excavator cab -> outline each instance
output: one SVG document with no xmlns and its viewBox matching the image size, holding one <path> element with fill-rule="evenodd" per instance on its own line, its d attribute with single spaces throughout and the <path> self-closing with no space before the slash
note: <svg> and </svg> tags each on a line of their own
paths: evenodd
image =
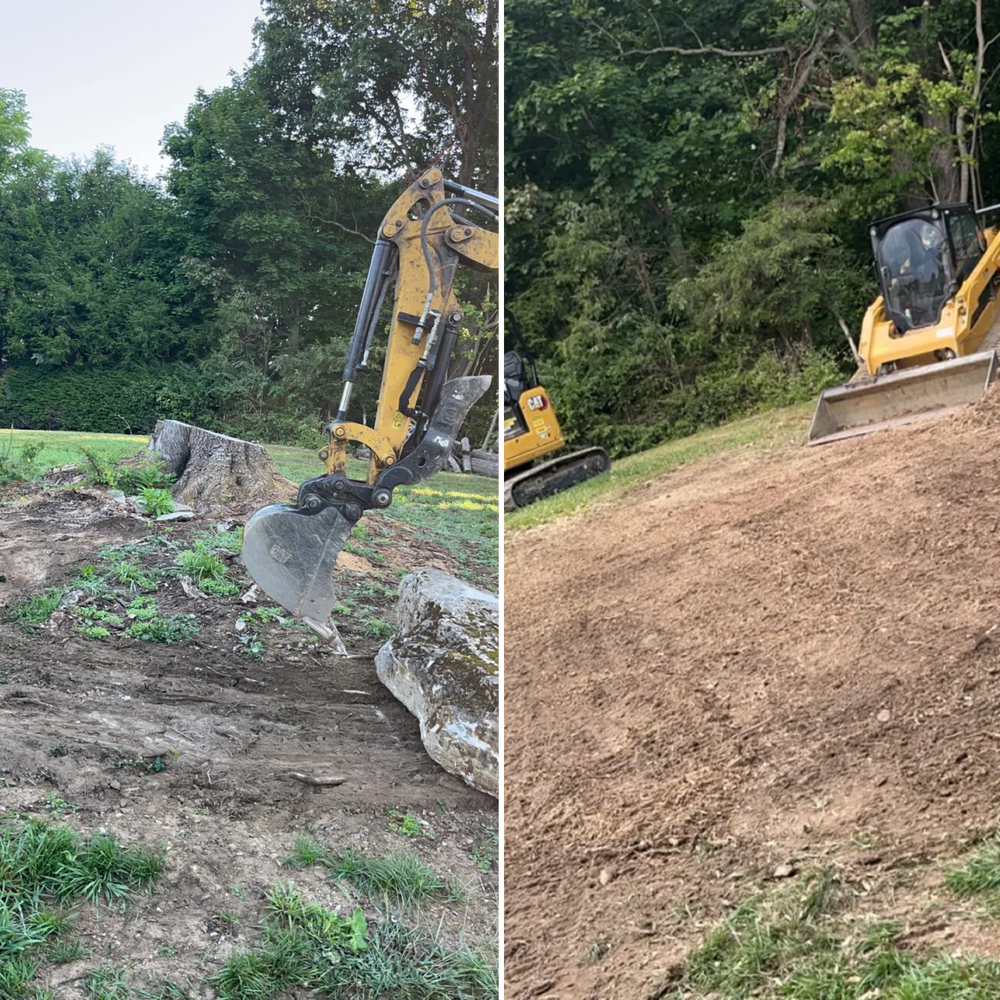
<svg viewBox="0 0 1000 1000">
<path fill-rule="evenodd" d="M 504 354 L 504 439 L 516 436 L 526 430 L 526 425 L 521 415 L 517 403 L 527 384 L 525 365 L 521 357 L 514 350 Z"/>
</svg>

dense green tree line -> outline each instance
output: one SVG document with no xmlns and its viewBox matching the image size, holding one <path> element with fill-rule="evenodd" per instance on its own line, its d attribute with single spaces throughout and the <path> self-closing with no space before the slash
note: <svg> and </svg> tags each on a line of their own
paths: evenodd
<svg viewBox="0 0 1000 1000">
<path fill-rule="evenodd" d="M 506 291 L 574 440 L 603 444 L 618 455 L 757 408 L 805 398 L 853 369 L 843 324 L 857 336 L 865 306 L 874 295 L 866 224 L 872 219 L 932 200 L 1000 203 L 1000 6 L 981 0 L 665 0 L 508 0 L 505 10 Z"/>
<path fill-rule="evenodd" d="M 0 417 L 9 424 L 112 431 L 145 430 L 156 417 L 178 417 L 238 435 L 274 441 L 312 441 L 339 399 L 339 381 L 378 223 L 403 186 L 432 164 L 461 180 L 496 192 L 498 179 L 497 0 L 437 3 L 378 0 L 360 7 L 345 0 L 264 0 L 248 65 L 223 89 L 195 94 L 184 121 L 166 126 L 163 147 L 171 165 L 162 181 L 144 179 L 100 149 L 84 163 L 60 163 L 30 145 L 29 95 L 0 89 Z M 468 319 L 454 373 L 496 370 L 496 281 L 463 274 L 461 292 Z M 378 381 L 375 373 L 355 394 L 356 418 L 373 418 Z M 493 412 L 487 400 L 473 422 L 473 433 L 484 434 Z"/>
</svg>

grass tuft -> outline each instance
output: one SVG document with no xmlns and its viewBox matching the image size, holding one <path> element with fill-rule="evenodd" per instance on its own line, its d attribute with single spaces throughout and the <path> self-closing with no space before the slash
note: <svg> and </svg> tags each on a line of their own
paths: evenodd
<svg viewBox="0 0 1000 1000">
<path fill-rule="evenodd" d="M 350 849 L 330 857 L 326 864 L 333 878 L 350 880 L 364 892 L 373 896 L 384 896 L 407 905 L 448 892 L 452 885 L 413 855 L 388 855 L 380 859 L 366 857 Z"/>
</svg>

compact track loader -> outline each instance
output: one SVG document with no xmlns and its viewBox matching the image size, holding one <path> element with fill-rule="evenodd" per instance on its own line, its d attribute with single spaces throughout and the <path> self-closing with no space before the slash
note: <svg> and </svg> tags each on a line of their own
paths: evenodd
<svg viewBox="0 0 1000 1000">
<path fill-rule="evenodd" d="M 866 312 L 858 352 L 861 364 L 855 376 L 845 385 L 825 391 L 820 398 L 809 433 L 809 444 L 828 443 L 951 412 L 978 399 L 994 380 L 997 368 L 996 350 L 1000 336 L 1000 230 L 983 227 L 983 217 L 1000 209 L 999 205 L 977 211 L 969 204 L 937 204 L 875 222 L 870 229 L 876 275 L 881 293 Z"/>
<path fill-rule="evenodd" d="M 507 351 L 504 357 L 504 509 L 511 511 L 564 490 L 610 470 L 610 458 L 602 448 L 590 447 L 536 464 L 538 460 L 562 450 L 566 444 L 547 392 L 540 384 L 533 363 L 516 351 Z M 515 343 L 520 343 L 520 333 L 516 317 L 507 310 L 505 314 Z"/>
</svg>

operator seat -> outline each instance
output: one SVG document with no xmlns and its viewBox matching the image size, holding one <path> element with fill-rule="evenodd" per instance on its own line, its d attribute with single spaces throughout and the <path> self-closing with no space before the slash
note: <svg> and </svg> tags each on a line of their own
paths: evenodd
<svg viewBox="0 0 1000 1000">
<path fill-rule="evenodd" d="M 515 351 L 509 351 L 504 354 L 504 399 L 507 404 L 516 405 L 521 395 L 527 387 L 527 381 L 524 363 L 520 356 Z"/>
</svg>

